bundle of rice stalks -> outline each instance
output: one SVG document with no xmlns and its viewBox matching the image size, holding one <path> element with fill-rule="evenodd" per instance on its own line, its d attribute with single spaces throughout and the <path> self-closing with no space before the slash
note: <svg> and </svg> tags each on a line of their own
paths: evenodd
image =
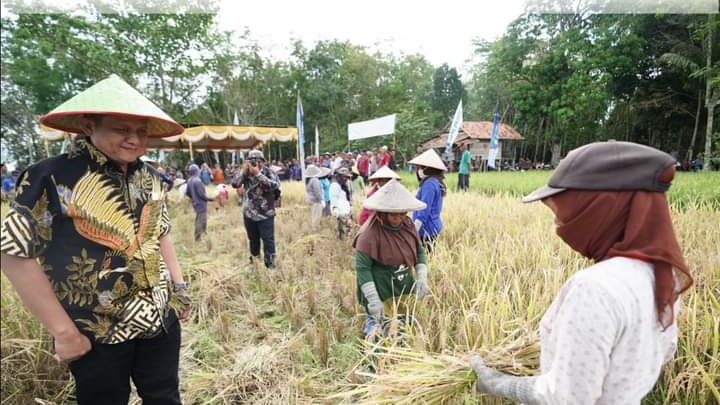
<svg viewBox="0 0 720 405">
<path fill-rule="evenodd" d="M 329 400 L 340 400 L 344 403 L 371 405 L 390 404 L 445 404 L 460 403 L 464 395 L 472 392 L 476 377 L 469 365 L 468 358 L 474 354 L 479 355 L 488 366 L 507 373 L 524 376 L 532 375 L 539 365 L 539 346 L 536 338 L 514 341 L 496 346 L 483 348 L 471 353 L 435 354 L 411 348 L 394 346 L 387 347 L 364 343 L 365 349 L 371 350 L 376 361 L 375 372 L 366 372 L 356 371 L 354 374 L 368 378 L 366 382 L 350 385 L 348 390 L 329 396 Z"/>
</svg>

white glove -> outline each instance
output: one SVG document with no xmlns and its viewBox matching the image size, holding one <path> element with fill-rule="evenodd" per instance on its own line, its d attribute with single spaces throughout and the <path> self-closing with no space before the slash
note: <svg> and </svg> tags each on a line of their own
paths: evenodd
<svg viewBox="0 0 720 405">
<path fill-rule="evenodd" d="M 496 396 L 509 398 L 515 401 L 528 405 L 540 405 L 540 401 L 537 396 L 534 387 L 537 377 L 517 377 L 503 373 L 486 366 L 479 356 L 472 356 L 469 360 L 471 367 L 478 378 L 476 384 L 477 392 L 488 393 Z"/>
<path fill-rule="evenodd" d="M 429 294 L 430 290 L 428 284 L 427 273 L 428 275 L 428 268 L 426 264 L 420 263 L 415 266 L 416 273 L 416 277 L 415 290 L 417 299 L 421 300 L 425 298 Z"/>
<path fill-rule="evenodd" d="M 375 284 L 370 281 L 361 286 L 361 290 L 365 296 L 368 302 L 367 307 L 368 313 L 379 323 L 381 323 L 383 318 L 383 304 L 379 297 Z"/>
<path fill-rule="evenodd" d="M 422 226 L 422 222 L 418 219 L 414 220 L 414 222 L 415 227 L 417 233 L 418 232 L 419 232 Z"/>
</svg>

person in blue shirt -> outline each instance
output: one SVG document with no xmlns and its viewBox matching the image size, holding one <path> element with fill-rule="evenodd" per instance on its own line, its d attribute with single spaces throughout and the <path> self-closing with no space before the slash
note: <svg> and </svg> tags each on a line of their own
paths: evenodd
<svg viewBox="0 0 720 405">
<path fill-rule="evenodd" d="M 331 173 L 330 169 L 325 167 L 321 167 L 322 174 L 321 175 L 320 182 L 322 186 L 323 190 L 323 207 L 322 216 L 331 216 L 330 209 L 330 181 L 329 177 Z"/>
<path fill-rule="evenodd" d="M 443 198 L 446 194 L 447 188 L 444 182 L 444 173 L 447 169 L 440 157 L 433 149 L 430 149 L 412 159 L 409 163 L 415 165 L 417 169 L 417 175 L 420 185 L 416 198 L 428 205 L 425 209 L 413 212 L 413 221 L 420 237 L 423 242 L 426 252 L 431 253 L 435 241 L 442 229 L 442 224 L 441 215 Z"/>
<path fill-rule="evenodd" d="M 208 186 L 211 182 L 212 177 L 211 174 L 209 167 L 206 163 L 202 163 L 202 167 L 200 170 L 200 178 L 203 184 Z"/>
<path fill-rule="evenodd" d="M 5 201 L 9 196 L 12 191 L 15 187 L 15 181 L 13 177 L 8 173 L 4 163 L 2 165 L 2 172 L 1 176 L 2 186 L 2 200 Z"/>
</svg>

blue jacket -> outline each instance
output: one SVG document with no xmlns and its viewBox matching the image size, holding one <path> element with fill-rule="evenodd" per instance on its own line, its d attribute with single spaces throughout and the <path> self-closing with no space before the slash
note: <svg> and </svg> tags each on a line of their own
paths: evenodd
<svg viewBox="0 0 720 405">
<path fill-rule="evenodd" d="M 319 180 L 322 186 L 323 190 L 323 200 L 327 202 L 331 201 L 330 200 L 330 183 L 329 179 L 325 178 Z"/>
<path fill-rule="evenodd" d="M 201 178 L 203 184 L 205 185 L 209 185 L 211 181 L 211 174 L 209 170 L 203 169 L 202 169 L 200 173 L 200 180 Z"/>
<path fill-rule="evenodd" d="M 441 214 L 443 198 L 442 188 L 440 182 L 435 177 L 431 177 L 422 182 L 420 187 L 416 195 L 416 198 L 426 203 L 428 208 L 413 213 L 413 220 L 420 220 L 422 223 L 419 233 L 420 238 L 433 238 L 441 232 L 442 228 Z"/>
<path fill-rule="evenodd" d="M 190 178 L 187 183 L 187 194 L 190 198 L 192 202 L 192 206 L 196 213 L 203 213 L 207 212 L 207 202 L 213 199 L 208 198 L 206 194 L 205 187 L 199 176 L 195 175 Z"/>
</svg>

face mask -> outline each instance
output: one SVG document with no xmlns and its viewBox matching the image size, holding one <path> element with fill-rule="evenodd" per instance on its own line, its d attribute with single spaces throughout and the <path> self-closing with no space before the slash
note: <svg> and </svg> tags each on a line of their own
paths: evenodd
<svg viewBox="0 0 720 405">
<path fill-rule="evenodd" d="M 419 168 L 417 172 L 419 178 L 422 179 L 426 177 L 424 173 L 424 169 L 423 168 Z"/>
</svg>

